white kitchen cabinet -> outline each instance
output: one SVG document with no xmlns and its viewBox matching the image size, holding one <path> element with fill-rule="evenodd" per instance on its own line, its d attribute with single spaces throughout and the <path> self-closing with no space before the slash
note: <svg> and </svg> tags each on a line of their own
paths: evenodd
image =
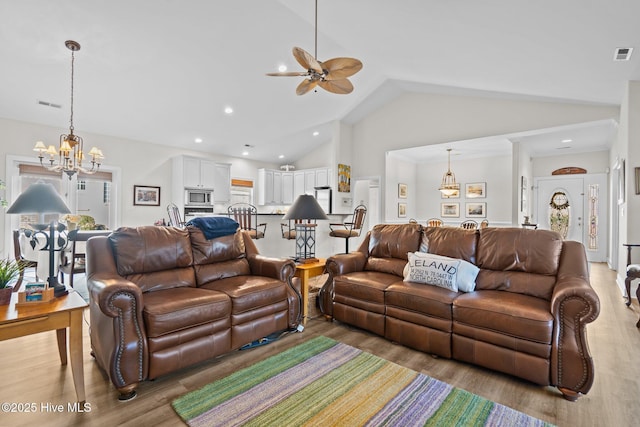
<svg viewBox="0 0 640 427">
<path fill-rule="evenodd" d="M 289 205 L 293 203 L 295 199 L 294 196 L 294 180 L 292 172 L 282 172 L 282 204 Z"/>
<path fill-rule="evenodd" d="M 231 197 L 231 164 L 227 163 L 215 163 L 214 166 L 213 177 L 214 201 L 217 203 L 229 202 Z"/>
<path fill-rule="evenodd" d="M 300 195 L 305 194 L 315 195 L 315 186 L 329 186 L 331 169 L 327 168 L 308 169 L 290 172 L 267 169 L 262 168 L 258 170 L 258 181 L 259 185 L 258 194 L 259 205 L 291 205 Z"/>
<path fill-rule="evenodd" d="M 305 172 L 302 170 L 293 172 L 293 179 L 294 183 L 293 184 L 294 188 L 293 193 L 294 191 L 294 200 L 298 198 L 300 195 L 305 194 Z"/>
<path fill-rule="evenodd" d="M 184 187 L 193 188 L 207 188 L 214 189 L 215 163 L 210 161 L 198 159 L 196 158 L 182 157 L 182 168 L 183 172 L 182 181 Z"/>
<path fill-rule="evenodd" d="M 315 178 L 315 187 L 324 187 L 329 186 L 329 183 L 330 169 L 326 168 L 319 168 L 321 169 L 316 169 Z"/>
<path fill-rule="evenodd" d="M 311 170 L 305 170 L 305 193 L 308 194 L 313 195 L 315 190 L 314 189 L 316 185 L 316 174 L 314 169 L 309 169 Z"/>
<path fill-rule="evenodd" d="M 196 157 L 178 156 L 173 158 L 172 171 L 172 200 L 180 207 L 184 202 L 184 188 L 199 188 L 214 189 L 214 202 L 228 202 L 230 199 L 230 187 L 231 181 L 230 176 L 231 164 L 227 163 L 220 163 L 209 160 L 196 158 Z"/>
</svg>

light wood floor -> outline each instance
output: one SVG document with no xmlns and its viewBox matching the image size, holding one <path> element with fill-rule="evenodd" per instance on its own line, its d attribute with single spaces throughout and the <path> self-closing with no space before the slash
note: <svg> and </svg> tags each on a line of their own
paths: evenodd
<svg viewBox="0 0 640 427">
<path fill-rule="evenodd" d="M 636 300 L 630 309 L 626 307 L 615 282 L 615 274 L 603 264 L 593 264 L 591 268 L 591 281 L 601 300 L 601 316 L 588 327 L 589 342 L 595 364 L 596 377 L 592 391 L 574 403 L 563 400 L 555 388 L 541 387 L 466 364 L 444 359 L 438 359 L 389 342 L 384 339 L 350 327 L 317 319 L 310 320 L 304 332 L 291 334 L 272 344 L 247 351 L 235 352 L 141 385 L 137 399 L 126 403 L 117 402 L 115 390 L 105 378 L 89 354 L 88 327 L 85 323 L 85 356 L 84 365 L 87 401 L 90 405 L 90 413 L 68 413 L 67 404 L 76 401 L 70 367 L 60 365 L 54 332 L 0 342 L 0 402 L 35 403 L 38 408 L 36 413 L 0 414 L 0 426 L 32 426 L 36 425 L 59 426 L 83 425 L 90 426 L 174 426 L 182 423 L 169 405 L 173 399 L 243 367 L 318 335 L 325 335 L 516 409 L 560 426 L 636 426 L 640 421 L 640 331 L 635 326 L 640 310 Z M 48 403 L 64 406 L 64 413 L 47 412 L 41 408 Z"/>
</svg>

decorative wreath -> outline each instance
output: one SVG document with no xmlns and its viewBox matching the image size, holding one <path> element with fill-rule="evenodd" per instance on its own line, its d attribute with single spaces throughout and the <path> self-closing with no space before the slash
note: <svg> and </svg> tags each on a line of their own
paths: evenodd
<svg viewBox="0 0 640 427">
<path fill-rule="evenodd" d="M 557 191 L 559 192 L 555 192 L 551 198 L 550 206 L 554 209 L 561 210 L 566 209 L 569 207 L 569 203 L 568 199 L 564 204 L 559 204 L 555 203 L 555 199 L 556 195 L 567 195 L 563 192 Z"/>
</svg>

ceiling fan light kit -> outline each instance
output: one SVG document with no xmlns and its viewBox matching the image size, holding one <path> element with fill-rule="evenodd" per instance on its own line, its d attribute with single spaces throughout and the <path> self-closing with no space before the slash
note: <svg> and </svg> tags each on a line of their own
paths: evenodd
<svg viewBox="0 0 640 427">
<path fill-rule="evenodd" d="M 363 66 L 362 62 L 354 58 L 341 57 L 335 58 L 322 62 L 317 60 L 317 0 L 315 2 L 315 55 L 312 55 L 300 47 L 293 47 L 293 55 L 296 60 L 306 71 L 304 72 L 281 72 L 267 73 L 268 76 L 287 76 L 308 77 L 297 86 L 296 91 L 296 95 L 302 95 L 312 90 L 318 86 L 332 93 L 339 94 L 347 94 L 353 92 L 353 85 L 347 78 L 361 70 Z"/>
</svg>

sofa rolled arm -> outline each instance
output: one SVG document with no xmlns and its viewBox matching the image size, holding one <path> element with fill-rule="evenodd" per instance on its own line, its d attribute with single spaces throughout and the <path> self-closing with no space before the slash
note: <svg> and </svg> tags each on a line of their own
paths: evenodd
<svg viewBox="0 0 640 427">
<path fill-rule="evenodd" d="M 334 277 L 348 273 L 363 270 L 366 263 L 366 255 L 362 252 L 358 251 L 345 254 L 340 254 L 332 256 L 327 259 L 325 268 L 328 274 L 327 280 L 320 290 L 318 295 L 320 310 L 322 314 L 329 318 L 333 318 Z"/>
<path fill-rule="evenodd" d="M 361 252 L 350 252 L 352 253 L 335 255 L 328 258 L 326 262 L 326 268 L 328 273 L 332 277 L 356 271 L 362 271 L 366 263 L 366 256 Z"/>
<path fill-rule="evenodd" d="M 288 282 L 294 276 L 296 268 L 292 259 L 269 257 L 257 254 L 251 254 L 247 256 L 252 274 L 262 276 L 274 278 L 283 281 Z"/>
<path fill-rule="evenodd" d="M 555 320 L 551 362 L 551 381 L 563 394 L 567 400 L 576 400 L 580 394 L 586 394 L 592 386 L 594 379 L 594 367 L 587 340 L 586 331 L 586 325 L 596 319 L 600 310 L 600 302 L 596 293 L 585 278 L 576 276 L 561 276 L 556 284 L 551 301 L 551 311 Z"/>
</svg>

